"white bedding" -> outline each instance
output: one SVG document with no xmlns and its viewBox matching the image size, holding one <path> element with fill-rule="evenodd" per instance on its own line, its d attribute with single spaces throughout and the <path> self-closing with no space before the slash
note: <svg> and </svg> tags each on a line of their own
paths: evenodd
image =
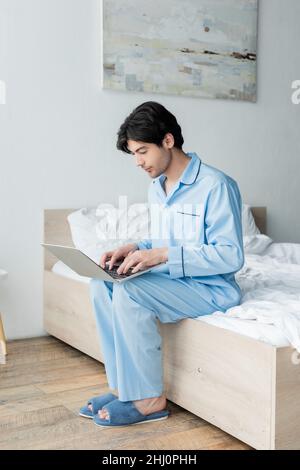
<svg viewBox="0 0 300 470">
<path fill-rule="evenodd" d="M 253 337 L 277 346 L 292 345 L 300 353 L 300 264 L 283 262 L 272 256 L 247 254 L 245 258 L 245 265 L 236 275 L 236 279 L 241 288 L 243 294 L 241 305 L 228 309 L 226 313 L 216 312 L 210 316 L 201 317 L 197 319 Z M 276 251 L 274 247 L 273 255 Z"/>
<path fill-rule="evenodd" d="M 300 244 L 290 244 L 272 243 L 260 254 L 245 254 L 245 266 L 236 274 L 236 279 L 242 290 L 243 295 L 241 305 L 232 308 L 223 313 L 218 311 L 211 315 L 197 317 L 197 320 L 202 321 L 243 334 L 276 346 L 285 346 L 292 345 L 300 354 Z M 90 279 L 78 275 L 59 260 L 52 268 L 55 273 L 80 281 L 88 283 Z"/>
</svg>

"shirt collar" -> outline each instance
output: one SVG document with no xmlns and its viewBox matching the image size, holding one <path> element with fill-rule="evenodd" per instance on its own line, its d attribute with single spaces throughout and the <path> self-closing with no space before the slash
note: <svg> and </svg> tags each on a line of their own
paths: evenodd
<svg viewBox="0 0 300 470">
<path fill-rule="evenodd" d="M 180 178 L 180 181 L 184 184 L 188 184 L 186 185 L 192 184 L 194 183 L 199 173 L 201 164 L 201 160 L 195 152 L 187 152 L 187 154 L 191 159 L 191 160 L 185 169 Z"/>
<path fill-rule="evenodd" d="M 187 152 L 187 155 L 190 157 L 191 161 L 190 161 L 185 169 L 182 174 L 179 181 L 183 183 L 183 184 L 190 185 L 194 183 L 199 173 L 201 164 L 201 160 L 197 153 L 193 152 Z M 163 174 L 153 180 L 154 183 L 156 181 L 161 183 L 161 185 L 166 178 L 167 177 Z"/>
</svg>

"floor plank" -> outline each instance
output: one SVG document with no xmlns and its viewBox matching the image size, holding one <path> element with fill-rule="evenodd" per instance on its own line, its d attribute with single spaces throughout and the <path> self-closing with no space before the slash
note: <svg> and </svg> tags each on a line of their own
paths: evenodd
<svg viewBox="0 0 300 470">
<path fill-rule="evenodd" d="M 158 449 L 185 449 L 249 449 L 248 446 L 173 403 L 168 402 L 170 416 L 167 420 L 122 428 L 104 428 L 95 426 L 93 421 L 78 416 L 78 410 L 91 397 L 109 391 L 103 365 L 75 349 L 52 337 L 41 337 L 37 338 L 8 342 L 7 364 L 0 366 L 0 449 L 112 449 Z"/>
</svg>

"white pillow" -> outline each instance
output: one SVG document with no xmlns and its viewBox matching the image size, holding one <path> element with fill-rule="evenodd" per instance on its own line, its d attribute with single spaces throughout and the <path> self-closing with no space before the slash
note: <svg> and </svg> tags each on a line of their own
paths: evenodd
<svg viewBox="0 0 300 470">
<path fill-rule="evenodd" d="M 243 240 L 244 250 L 245 254 L 260 254 L 264 253 L 267 248 L 273 243 L 272 239 L 266 235 L 262 234 L 257 234 L 255 235 L 247 235 L 243 236 Z"/>
<path fill-rule="evenodd" d="M 95 208 L 83 208 L 69 214 L 68 220 L 74 245 L 98 263 L 102 252 L 112 250 L 124 244 L 135 242 L 144 238 L 148 238 L 149 230 L 148 204 L 144 203 L 133 204 L 126 209 L 120 209 L 111 204 L 106 204 L 102 203 Z"/>
<path fill-rule="evenodd" d="M 265 251 L 274 242 L 271 238 L 264 234 L 262 234 L 256 225 L 255 220 L 252 213 L 250 204 L 242 204 L 242 220 L 243 240 L 244 250 L 245 254 L 253 254 L 262 255 Z"/>
<path fill-rule="evenodd" d="M 255 222 L 254 218 L 251 211 L 251 206 L 247 204 L 242 204 L 242 222 L 243 236 L 247 236 L 260 234 L 260 231 L 256 225 Z"/>
</svg>

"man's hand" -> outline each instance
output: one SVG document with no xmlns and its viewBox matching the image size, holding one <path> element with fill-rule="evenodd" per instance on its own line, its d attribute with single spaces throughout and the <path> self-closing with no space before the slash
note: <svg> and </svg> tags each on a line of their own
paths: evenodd
<svg viewBox="0 0 300 470">
<path fill-rule="evenodd" d="M 115 250 L 109 251 L 102 254 L 100 261 L 100 265 L 104 270 L 106 261 L 109 260 L 109 269 L 112 269 L 114 263 L 120 259 L 126 258 L 126 257 L 129 253 L 133 253 L 135 250 L 139 250 L 137 244 L 133 243 L 132 243 L 120 247 Z"/>
<path fill-rule="evenodd" d="M 118 274 L 126 273 L 129 269 L 133 267 L 131 271 L 132 274 L 159 264 L 168 261 L 168 250 L 167 246 L 162 248 L 147 249 L 145 250 L 139 250 L 129 253 L 119 267 L 117 271 Z"/>
</svg>

